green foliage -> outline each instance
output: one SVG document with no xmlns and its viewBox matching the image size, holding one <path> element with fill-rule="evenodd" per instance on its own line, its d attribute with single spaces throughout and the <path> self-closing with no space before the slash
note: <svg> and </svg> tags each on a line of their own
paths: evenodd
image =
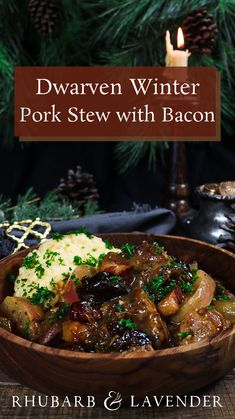
<svg viewBox="0 0 235 419">
<path fill-rule="evenodd" d="M 173 33 L 177 27 L 181 24 L 184 17 L 194 10 L 205 6 L 213 11 L 218 4 L 218 0 L 199 0 L 196 2 L 193 0 L 185 0 L 177 1 L 171 0 L 167 1 L 163 0 L 140 0 L 137 2 L 134 0 L 122 0 L 121 5 L 119 0 L 100 0 L 97 2 L 93 2 L 93 7 L 97 10 L 98 16 L 98 20 L 97 30 L 94 34 L 93 41 L 98 42 L 102 41 L 104 44 L 104 56 L 109 57 L 107 62 L 103 64 L 116 65 L 118 53 L 122 56 L 129 56 L 130 65 L 136 66 L 159 65 L 164 65 L 165 51 L 165 33 L 168 28 Z M 125 62 L 118 65 L 125 65 Z"/>
<path fill-rule="evenodd" d="M 39 206 L 39 217 L 42 219 L 56 219 L 54 218 L 61 219 L 70 219 L 76 216 L 76 212 L 78 216 L 78 210 L 76 211 L 76 210 L 69 202 L 65 201 L 60 202 L 58 206 L 58 200 L 57 195 L 55 191 L 50 191 L 44 198 L 41 202 Z"/>
<path fill-rule="evenodd" d="M 88 200 L 84 205 L 84 211 L 86 216 L 94 215 L 95 214 L 101 213 L 103 212 L 99 210 L 99 206 L 97 202 L 96 201 Z"/>
<path fill-rule="evenodd" d="M 12 210 L 10 209 L 6 211 L 11 217 L 12 221 L 22 220 L 27 219 L 34 219 L 38 217 L 37 212 L 37 206 L 36 202 L 37 202 L 36 194 L 34 193 L 32 188 L 29 188 L 25 195 L 20 195 L 18 196 L 17 205 L 12 208 Z"/>
<path fill-rule="evenodd" d="M 0 195 L 0 222 L 7 221 L 11 222 L 29 219 L 34 219 L 38 217 L 43 220 L 65 220 L 77 218 L 82 215 L 81 214 L 79 207 L 75 207 L 68 200 L 59 201 L 55 191 L 51 191 L 42 199 L 38 198 L 31 187 L 25 194 L 19 196 L 16 205 L 13 206 L 11 200 Z M 93 215 L 100 212 L 97 203 L 93 205 L 90 201 L 85 204 L 85 211 L 84 215 Z"/>
<path fill-rule="evenodd" d="M 1 194 L 0 197 L 0 210 L 4 212 L 8 207 L 9 209 L 10 203 L 11 205 L 11 200 L 6 198 L 6 197 Z"/>
<path fill-rule="evenodd" d="M 88 65 L 90 60 L 89 51 L 87 44 L 89 37 L 88 15 L 84 16 L 82 13 L 80 0 L 73 0 L 72 5 L 70 0 L 62 0 L 59 2 L 60 6 L 59 26 L 55 36 L 49 43 L 47 38 L 42 38 L 40 46 L 41 47 L 40 56 L 41 65 L 54 66 L 77 66 Z"/>
<path fill-rule="evenodd" d="M 0 110 L 0 125 L 1 145 L 13 146 L 13 141 L 14 137 L 13 132 L 13 91 L 14 87 L 13 80 L 15 66 L 47 66 L 52 65 L 57 66 L 90 65 L 90 52 L 87 46 L 90 32 L 88 24 L 88 16 L 81 15 L 81 4 L 80 0 L 62 0 L 58 1 L 60 10 L 59 21 L 57 31 L 53 37 L 46 37 L 40 34 L 34 27 L 30 15 L 28 7 L 28 0 L 8 0 L 6 1 L 0 0 Z"/>
<path fill-rule="evenodd" d="M 0 69 L 0 123 L 1 145 L 3 141 L 7 146 L 13 145 L 13 121 L 14 75 L 14 67 L 17 65 L 25 65 L 26 50 L 23 44 L 24 38 L 24 32 L 23 28 L 25 24 L 25 11 L 24 2 L 19 2 L 15 0 L 7 0 L 9 1 L 0 0 Z M 26 63 L 30 62 L 29 57 Z"/>
<path fill-rule="evenodd" d="M 148 168 L 153 170 L 156 166 L 157 159 L 160 153 L 161 158 L 163 158 L 164 152 L 168 147 L 168 143 L 164 142 L 147 142 L 140 141 L 136 142 L 122 142 L 118 143 L 115 149 L 115 153 L 118 161 L 118 168 L 120 173 L 124 173 L 131 167 L 136 167 L 144 156 L 147 154 L 148 156 Z"/>
<path fill-rule="evenodd" d="M 221 92 L 222 124 L 225 131 L 232 135 L 234 131 L 233 121 L 234 123 L 235 103 L 233 97 L 233 93 L 235 74 L 235 50 L 234 46 L 235 34 L 235 0 L 183 0 L 178 1 L 152 0 L 125 0 L 121 2 L 117 0 L 101 0 L 89 5 L 96 9 L 98 14 L 97 29 L 93 36 L 93 41 L 97 46 L 104 45 L 100 54 L 100 63 L 104 65 L 133 66 L 165 66 L 165 33 L 168 28 L 173 35 L 178 27 L 182 24 L 184 17 L 196 9 L 206 7 L 214 16 L 219 29 L 219 34 L 215 51 L 211 56 L 203 56 L 194 53 L 190 59 L 190 65 L 197 66 L 216 66 L 221 73 Z M 149 168 L 155 167 L 157 158 L 164 150 L 167 144 L 156 142 L 134 142 L 117 144 L 116 151 L 119 162 L 119 170 L 123 172 L 136 165 L 147 153 L 149 161 Z"/>
<path fill-rule="evenodd" d="M 206 65 L 215 66 L 221 71 L 222 85 L 222 123 L 225 130 L 230 134 L 234 133 L 233 121 L 235 109 L 235 104 L 233 96 L 235 64 L 235 0 L 229 0 L 137 0 L 72 0 L 58 0 L 59 10 L 58 28 L 54 35 L 47 38 L 36 31 L 31 20 L 28 5 L 28 0 L 10 0 L 6 1 L 0 0 L 0 115 L 1 137 L 9 144 L 13 137 L 13 71 L 15 65 L 37 65 L 41 66 L 52 65 L 56 66 L 93 65 L 138 66 L 163 66 L 165 57 L 165 33 L 168 28 L 174 34 L 186 15 L 196 9 L 206 6 L 214 16 L 219 29 L 219 34 L 215 51 L 212 56 L 206 57 L 194 54 L 190 59 L 190 65 Z M 165 144 L 149 142 L 119 144 L 116 151 L 119 157 L 121 171 L 127 170 L 130 166 L 137 165 L 142 157 L 148 154 L 150 167 L 155 166 L 157 156 L 164 151 Z"/>
</svg>

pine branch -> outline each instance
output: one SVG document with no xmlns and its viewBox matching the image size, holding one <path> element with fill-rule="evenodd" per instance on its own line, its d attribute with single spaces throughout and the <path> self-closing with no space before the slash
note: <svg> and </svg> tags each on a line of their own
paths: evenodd
<svg viewBox="0 0 235 419">
<path fill-rule="evenodd" d="M 24 1 L 19 3 L 17 0 L 2 1 L 0 3 L 0 54 L 0 124 L 1 142 L 0 146 L 5 145 L 12 146 L 14 137 L 13 132 L 13 111 L 14 83 L 13 85 L 14 67 L 17 65 L 24 65 L 29 63 L 23 46 L 25 14 Z"/>
<path fill-rule="evenodd" d="M 118 46 L 127 50 L 131 39 L 138 41 L 142 39 L 148 39 L 149 35 L 154 35 L 156 43 L 156 50 L 160 48 L 164 48 L 165 29 L 173 28 L 177 26 L 179 21 L 186 15 L 197 8 L 207 6 L 208 8 L 217 6 L 217 0 L 198 0 L 196 6 L 193 0 L 170 1 L 160 0 L 141 0 L 137 2 L 134 0 L 123 0 L 120 6 L 120 0 L 112 0 L 107 2 L 106 0 L 102 0 L 93 3 L 93 7 L 99 9 L 103 9 L 98 16 L 98 28 L 94 35 L 93 39 L 95 43 L 100 40 L 104 40 L 107 47 Z M 161 45 L 157 45 L 157 37 L 163 41 Z"/>
<path fill-rule="evenodd" d="M 60 14 L 59 19 L 60 23 L 60 27 L 56 38 L 49 37 L 46 39 L 39 34 L 33 26 L 28 7 L 28 0 L 10 0 L 6 1 L 0 0 L 0 77 L 0 117 L 1 137 L 8 147 L 13 144 L 13 80 L 14 66 L 37 65 L 37 66 L 58 65 L 90 65 L 90 52 L 87 46 L 91 31 L 89 30 L 87 17 L 82 15 L 80 0 L 74 0 L 72 5 L 70 0 L 59 0 Z M 0 146 L 4 143 L 2 140 Z"/>
<path fill-rule="evenodd" d="M 102 213 L 99 209 L 98 203 L 92 200 L 89 200 L 85 203 L 84 208 L 84 214 L 85 216 L 89 216 Z"/>
<path fill-rule="evenodd" d="M 190 58 L 191 65 L 215 65 L 222 73 L 222 124 L 231 133 L 233 118 L 234 103 L 232 89 L 234 85 L 235 53 L 234 45 L 235 33 L 235 0 L 181 0 L 177 1 L 173 0 L 83 0 L 60 0 L 58 30 L 56 38 L 44 38 L 39 35 L 32 25 L 28 8 L 28 0 L 0 0 L 0 123 L 2 138 L 12 142 L 13 136 L 13 70 L 15 65 L 113 65 L 117 66 L 164 65 L 165 49 L 165 29 L 169 29 L 174 33 L 186 15 L 196 9 L 207 7 L 215 17 L 219 30 L 217 46 L 214 54 L 208 59 L 198 56 Z M 152 144 L 144 147 L 144 150 L 158 148 Z"/>
<path fill-rule="evenodd" d="M 42 220 L 68 220 L 76 218 L 82 215 L 79 206 L 75 206 L 65 199 L 61 201 L 58 198 L 57 192 L 54 190 L 50 191 L 42 200 L 34 193 L 33 188 L 29 188 L 24 195 L 19 195 L 16 203 L 13 207 L 11 200 L 0 194 L 0 222 L 7 220 L 10 222 L 29 219 L 35 220 L 38 216 Z M 100 213 L 99 208 L 97 203 L 88 200 L 85 204 L 85 215 L 93 215 L 97 213 Z"/>
<path fill-rule="evenodd" d="M 17 201 L 18 205 L 21 205 L 35 200 L 37 197 L 36 193 L 34 192 L 32 187 L 30 187 L 26 192 L 24 195 L 19 195 Z"/>
<path fill-rule="evenodd" d="M 58 199 L 56 191 L 50 191 L 44 198 L 41 202 L 38 209 L 37 208 L 38 215 L 36 215 L 42 219 L 42 220 L 65 219 L 71 219 L 74 217 L 79 215 L 68 201 L 63 201 L 59 203 L 58 204 Z"/>
<path fill-rule="evenodd" d="M 8 209 L 6 208 L 9 208 L 11 204 L 11 200 L 8 198 L 7 198 L 1 194 L 0 195 L 0 210 L 4 212 Z"/>
<path fill-rule="evenodd" d="M 138 141 L 136 142 L 121 142 L 116 145 L 115 151 L 116 157 L 118 161 L 118 169 L 120 173 L 124 173 L 132 167 L 136 167 L 139 163 L 145 156 L 147 153 L 148 157 L 148 166 L 149 170 L 155 170 L 157 160 L 159 157 L 163 158 L 164 151 L 168 148 L 168 144 L 165 142 L 148 142 Z"/>
<path fill-rule="evenodd" d="M 65 66 L 82 65 L 89 65 L 90 57 L 88 45 L 89 37 L 89 21 L 88 17 L 82 14 L 82 6 L 80 0 L 74 0 L 71 7 L 71 0 L 61 0 L 60 15 L 59 17 L 60 21 L 57 37 L 51 42 L 45 39 L 41 39 L 41 56 L 40 54 L 41 65 Z"/>
<path fill-rule="evenodd" d="M 221 93 L 222 103 L 222 126 L 230 134 L 234 133 L 233 121 L 234 123 L 235 104 L 233 98 L 235 59 L 234 39 L 235 29 L 235 0 L 202 0 L 196 2 L 192 0 L 171 1 L 159 0 L 141 0 L 137 2 L 133 0 L 125 0 L 121 2 L 117 0 L 100 0 L 97 5 L 93 2 L 92 6 L 97 8 L 98 18 L 97 30 L 92 39 L 98 46 L 103 43 L 104 47 L 100 55 L 101 64 L 108 65 L 131 66 L 164 65 L 165 51 L 165 44 L 164 39 L 166 30 L 170 28 L 173 33 L 187 15 L 196 9 L 206 7 L 214 16 L 219 29 L 217 47 L 213 56 L 207 57 L 193 54 L 190 60 L 190 66 L 216 66 L 221 73 L 222 81 L 222 89 Z M 116 146 L 116 154 L 119 161 L 119 171 L 124 172 L 132 166 L 136 166 L 144 155 L 148 155 L 149 167 L 153 167 L 156 162 L 157 156 L 164 148 L 158 143 L 141 143 L 122 143 Z"/>
</svg>

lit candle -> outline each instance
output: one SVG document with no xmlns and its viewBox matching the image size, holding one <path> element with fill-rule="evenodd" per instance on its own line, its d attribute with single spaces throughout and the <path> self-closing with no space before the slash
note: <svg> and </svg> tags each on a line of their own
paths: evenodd
<svg viewBox="0 0 235 419">
<path fill-rule="evenodd" d="M 181 28 L 178 29 L 177 40 L 177 50 L 174 50 L 173 46 L 171 43 L 170 33 L 168 30 L 166 33 L 166 50 L 167 52 L 165 62 L 167 67 L 187 67 L 188 65 L 188 59 L 191 54 L 188 50 L 182 50 L 184 47 L 184 37 L 183 32 Z"/>
</svg>

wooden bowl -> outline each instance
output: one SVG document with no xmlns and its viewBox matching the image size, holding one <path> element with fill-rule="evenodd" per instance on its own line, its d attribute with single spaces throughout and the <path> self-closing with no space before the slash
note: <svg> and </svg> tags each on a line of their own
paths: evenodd
<svg viewBox="0 0 235 419">
<path fill-rule="evenodd" d="M 26 340 L 0 328 L 0 368 L 7 374 L 12 376 L 18 381 L 44 393 L 64 396 L 69 395 L 94 395 L 98 402 L 104 399 L 111 390 L 119 391 L 124 400 L 132 394 L 138 399 L 142 399 L 145 395 L 184 394 L 194 391 L 220 378 L 235 365 L 235 327 L 209 342 L 192 344 L 187 346 L 167 349 L 146 353 L 135 353 L 121 354 L 117 353 L 105 354 L 76 353 L 64 350 L 47 347 Z M 170 254 L 186 261 L 198 261 L 200 267 L 216 278 L 220 279 L 231 291 L 235 291 L 235 255 L 209 244 L 186 238 L 170 236 L 158 236 L 142 234 L 124 234 L 102 235 L 110 240 L 115 245 L 119 245 L 125 242 L 139 244 L 142 240 L 157 241 L 167 249 Z M 0 299 L 8 292 L 5 279 L 7 274 L 17 269 L 28 251 L 22 251 L 5 259 L 0 262 Z"/>
</svg>

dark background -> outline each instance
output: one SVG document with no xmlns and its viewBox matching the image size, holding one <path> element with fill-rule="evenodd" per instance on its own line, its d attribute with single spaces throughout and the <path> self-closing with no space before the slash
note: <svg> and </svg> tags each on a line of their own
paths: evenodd
<svg viewBox="0 0 235 419">
<path fill-rule="evenodd" d="M 43 196 L 47 192 L 57 186 L 61 177 L 66 176 L 68 169 L 75 168 L 77 164 L 82 165 L 83 169 L 93 174 L 100 193 L 100 205 L 102 209 L 107 211 L 125 209 L 130 209 L 133 202 L 142 204 L 161 205 L 164 199 L 164 191 L 167 166 L 159 156 L 155 170 L 148 170 L 148 164 L 147 157 L 142 160 L 138 166 L 121 175 L 117 172 L 117 162 L 114 156 L 115 143 L 111 142 L 86 143 L 82 142 L 21 144 L 15 139 L 16 144 L 12 150 L 0 149 L 0 193 L 15 199 L 18 194 L 23 194 L 31 185 L 39 196 Z M 222 135 L 222 143 L 190 143 L 186 144 L 188 168 L 188 175 L 191 192 L 197 185 L 207 182 L 217 182 L 227 180 L 235 180 L 235 150 L 234 139 Z M 192 201 L 195 206 L 194 196 Z"/>
<path fill-rule="evenodd" d="M 164 200 L 164 196 L 167 167 L 159 157 L 154 171 L 148 171 L 148 155 L 141 161 L 138 166 L 122 175 L 118 173 L 114 152 L 115 142 L 79 143 L 46 143 L 20 144 L 17 139 L 14 146 L 11 150 L 4 148 L 3 142 L 9 147 L 12 136 L 13 119 L 11 112 L 13 101 L 13 85 L 11 77 L 15 65 L 37 65 L 41 66 L 56 65 L 72 66 L 87 65 L 160 65 L 164 65 L 165 49 L 164 37 L 166 29 L 170 29 L 173 34 L 191 12 L 205 5 L 213 16 L 213 21 L 219 25 L 218 36 L 212 33 L 212 39 L 216 39 L 216 47 L 209 56 L 204 55 L 201 46 L 198 54 L 192 53 L 190 65 L 214 65 L 221 70 L 222 81 L 223 119 L 224 125 L 231 121 L 234 107 L 234 96 L 231 87 L 234 83 L 234 2 L 219 2 L 215 0 L 195 1 L 173 1 L 155 0 L 143 2 L 123 2 L 127 5 L 119 9 L 113 20 L 111 11 L 118 1 L 101 1 L 93 2 L 80 0 L 56 2 L 55 21 L 47 9 L 34 7 L 36 2 L 17 0 L 0 2 L 0 40 L 4 45 L 0 48 L 3 53 L 0 89 L 0 106 L 2 101 L 5 109 L 0 124 L 0 193 L 16 200 L 18 194 L 24 194 L 31 185 L 40 197 L 57 186 L 61 177 L 67 176 L 67 171 L 79 164 L 87 171 L 93 174 L 100 193 L 100 207 L 107 211 L 130 208 L 134 202 L 142 204 L 160 205 Z M 217 182 L 227 180 L 235 180 L 235 151 L 234 138 L 222 133 L 222 143 L 187 143 L 188 180 L 192 192 L 197 185 L 207 182 Z M 53 27 L 45 25 L 45 21 L 55 23 Z M 205 22 L 199 22 L 203 28 Z M 195 35 L 190 37 L 195 40 Z"/>
</svg>

